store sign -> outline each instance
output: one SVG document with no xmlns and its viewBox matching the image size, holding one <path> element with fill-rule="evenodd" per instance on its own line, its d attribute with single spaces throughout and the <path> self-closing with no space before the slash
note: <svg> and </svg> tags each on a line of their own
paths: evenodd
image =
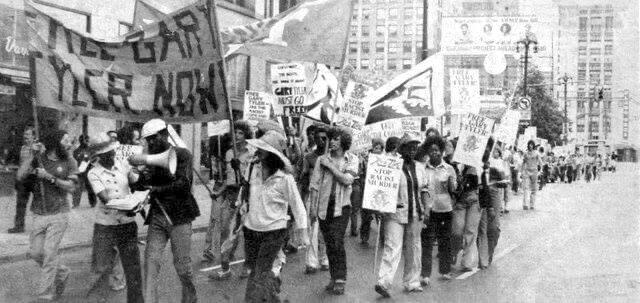
<svg viewBox="0 0 640 303">
<path fill-rule="evenodd" d="M 25 68 L 28 67 L 28 60 L 29 50 L 27 46 L 27 41 L 25 33 L 24 16 L 24 11 L 16 9 L 0 4 L 0 63 L 7 66 L 16 66 Z"/>
<path fill-rule="evenodd" d="M 5 85 L 0 84 L 0 95 L 14 95 L 16 94 L 16 90 L 15 86 L 11 86 Z"/>
</svg>

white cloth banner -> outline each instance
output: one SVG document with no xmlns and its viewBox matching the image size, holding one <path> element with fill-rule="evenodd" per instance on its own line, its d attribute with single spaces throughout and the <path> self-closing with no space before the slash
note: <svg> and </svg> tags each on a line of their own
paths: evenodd
<svg viewBox="0 0 640 303">
<path fill-rule="evenodd" d="M 243 120 L 256 120 L 263 119 L 267 120 L 270 118 L 273 101 L 273 95 L 264 92 L 252 91 L 245 91 L 244 101 Z"/>
<path fill-rule="evenodd" d="M 390 137 L 396 137 L 401 138 L 405 133 L 409 131 L 422 138 L 424 138 L 424 132 L 421 131 L 422 117 L 407 117 L 403 118 L 399 118 L 386 120 L 372 124 L 365 125 L 361 131 L 354 131 L 352 145 L 350 151 L 358 151 L 370 148 L 373 139 L 381 139 L 386 141 Z"/>
<path fill-rule="evenodd" d="M 451 114 L 460 114 L 471 113 L 478 114 L 480 110 L 480 96 L 479 73 L 478 69 L 461 69 L 453 68 L 449 70 L 449 79 L 451 103 Z"/>
<path fill-rule="evenodd" d="M 369 154 L 366 178 L 365 179 L 365 186 L 363 196 L 363 203 L 362 207 L 365 209 L 373 210 L 385 213 L 395 213 L 397 204 L 398 193 L 402 171 L 403 160 L 401 158 L 385 155 Z"/>
<path fill-rule="evenodd" d="M 222 120 L 210 122 L 207 123 L 207 133 L 209 137 L 214 136 L 220 136 L 230 132 L 230 123 L 228 119 L 224 119 L 226 120 Z"/>
<path fill-rule="evenodd" d="M 501 122 L 494 133 L 494 137 L 495 139 L 508 145 L 515 145 L 516 143 L 517 133 L 519 125 L 520 116 L 520 112 L 516 110 L 507 110 L 501 120 Z"/>
<path fill-rule="evenodd" d="M 366 96 L 372 92 L 374 88 L 371 86 L 353 81 L 350 81 L 347 85 L 345 92 L 344 102 L 340 110 L 336 124 L 342 126 L 348 127 L 357 131 L 359 131 L 363 129 L 369 111 L 370 105 L 365 102 Z"/>
<path fill-rule="evenodd" d="M 458 142 L 453 157 L 453 161 L 477 167 L 482 167 L 482 159 L 487 143 L 492 131 L 494 122 L 492 119 L 471 113 L 463 117 L 463 121 L 461 125 Z"/>
</svg>

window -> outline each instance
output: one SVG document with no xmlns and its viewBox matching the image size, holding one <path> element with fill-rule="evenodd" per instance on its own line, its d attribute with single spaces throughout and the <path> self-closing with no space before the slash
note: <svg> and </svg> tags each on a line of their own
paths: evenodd
<svg viewBox="0 0 640 303">
<path fill-rule="evenodd" d="M 579 35 L 579 42 L 583 42 L 587 41 L 588 34 L 585 32 L 580 32 Z"/>
<path fill-rule="evenodd" d="M 579 55 L 587 55 L 587 47 L 585 46 L 579 46 Z"/>
<path fill-rule="evenodd" d="M 412 42 L 410 41 L 406 41 L 402 43 L 403 47 L 403 52 L 406 53 L 411 53 L 412 49 Z"/>
<path fill-rule="evenodd" d="M 593 132 L 598 132 L 599 130 L 599 125 L 598 121 L 591 121 L 589 127 L 590 125 L 590 131 Z"/>
<path fill-rule="evenodd" d="M 604 70 L 607 71 L 611 71 L 612 69 L 612 63 L 608 62 L 609 63 L 605 62 L 604 65 Z"/>
<path fill-rule="evenodd" d="M 602 38 L 602 32 L 591 32 L 590 35 L 590 41 L 600 41 Z"/>
<path fill-rule="evenodd" d="M 364 54 L 368 54 L 370 51 L 370 43 L 368 42 L 362 42 L 361 45 L 361 52 Z"/>
<path fill-rule="evenodd" d="M 416 28 L 416 35 L 420 37 L 422 36 L 423 32 L 423 30 L 422 25 L 418 25 Z"/>
<path fill-rule="evenodd" d="M 384 9 L 377 9 L 376 12 L 376 18 L 379 20 L 384 20 L 386 17 L 386 10 Z"/>
<path fill-rule="evenodd" d="M 376 53 L 383 53 L 384 51 L 384 42 L 377 42 L 375 43 L 376 49 Z"/>
<path fill-rule="evenodd" d="M 585 131 L 585 129 L 584 124 L 577 124 L 577 132 L 581 132 L 581 133 Z"/>
<path fill-rule="evenodd" d="M 598 70 L 599 72 L 601 65 L 600 63 L 599 63 L 590 63 L 589 65 L 589 69 L 592 70 Z"/>
<path fill-rule="evenodd" d="M 601 48 L 591 48 L 590 50 L 590 54 L 593 55 L 600 55 L 601 53 Z"/>
<path fill-rule="evenodd" d="M 411 36 L 413 33 L 413 25 L 404 25 L 403 28 L 403 32 L 405 36 Z"/>
<path fill-rule="evenodd" d="M 389 32 L 389 36 L 392 37 L 397 37 L 398 35 L 397 25 L 389 25 L 389 29 L 388 27 Z"/>
<path fill-rule="evenodd" d="M 404 16 L 405 22 L 410 21 L 413 17 L 413 9 L 411 8 L 405 8 L 404 11 Z"/>
<path fill-rule="evenodd" d="M 586 62 L 579 62 L 578 64 L 578 68 L 581 69 L 586 69 Z"/>
<path fill-rule="evenodd" d="M 352 25 L 350 29 L 350 35 L 353 37 L 357 36 L 358 27 Z"/>
<path fill-rule="evenodd" d="M 371 12 L 371 10 L 369 9 L 363 8 L 362 11 L 363 20 L 369 20 Z"/>
<path fill-rule="evenodd" d="M 402 62 L 402 69 L 411 69 L 412 65 L 412 60 L 410 59 L 403 59 Z"/>
<path fill-rule="evenodd" d="M 395 70 L 396 68 L 396 59 L 388 59 L 388 63 L 387 66 L 389 70 Z"/>
<path fill-rule="evenodd" d="M 362 31 L 361 33 L 362 37 L 369 37 L 370 33 L 370 30 L 368 26 L 364 26 L 362 27 Z"/>
<path fill-rule="evenodd" d="M 605 55 L 612 55 L 613 53 L 613 46 L 611 45 L 605 45 Z"/>
<path fill-rule="evenodd" d="M 416 41 L 416 48 L 417 50 L 421 50 L 422 48 L 422 41 Z"/>
<path fill-rule="evenodd" d="M 606 17 L 605 18 L 605 30 L 608 31 L 612 31 L 613 29 L 613 16 L 608 16 Z"/>
<path fill-rule="evenodd" d="M 385 29 L 384 25 L 377 25 L 376 28 L 376 36 L 379 37 L 383 37 L 384 35 Z"/>
<path fill-rule="evenodd" d="M 388 53 L 396 53 L 398 50 L 398 43 L 396 42 L 389 42 L 388 49 Z"/>
<path fill-rule="evenodd" d="M 587 29 L 587 17 L 580 17 L 579 20 L 579 30 L 582 31 L 586 31 Z"/>
<path fill-rule="evenodd" d="M 390 8 L 392 9 L 389 9 L 389 19 L 393 20 L 397 19 L 398 15 L 398 9 L 394 8 Z"/>
<path fill-rule="evenodd" d="M 378 68 L 382 69 L 383 67 L 383 59 L 381 58 L 376 58 L 375 61 L 375 67 Z"/>
<path fill-rule="evenodd" d="M 607 85 L 611 85 L 612 83 L 612 76 L 610 75 L 605 75 L 604 80 L 604 84 Z"/>
<path fill-rule="evenodd" d="M 349 53 L 353 53 L 351 54 L 357 53 L 357 42 L 349 42 Z"/>
<path fill-rule="evenodd" d="M 584 92 L 578 92 L 577 94 L 577 98 L 580 99 L 584 99 L 586 97 L 586 93 Z M 579 103 L 581 103 L 580 101 Z"/>
<path fill-rule="evenodd" d="M 369 69 L 369 60 L 367 59 L 362 59 L 360 63 L 361 69 Z"/>
<path fill-rule="evenodd" d="M 578 73 L 578 81 L 584 81 L 586 78 L 586 70 L 579 70 Z"/>
<path fill-rule="evenodd" d="M 348 62 L 349 65 L 353 67 L 355 67 L 357 63 L 357 60 L 355 59 L 349 59 Z"/>
</svg>

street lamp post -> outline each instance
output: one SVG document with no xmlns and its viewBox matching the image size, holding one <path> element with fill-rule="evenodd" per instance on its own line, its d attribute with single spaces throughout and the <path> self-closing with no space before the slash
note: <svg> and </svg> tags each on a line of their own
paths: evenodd
<svg viewBox="0 0 640 303">
<path fill-rule="evenodd" d="M 563 125 L 564 125 L 563 129 L 564 137 L 564 143 L 565 145 L 568 141 L 568 119 L 567 106 L 568 102 L 567 95 L 567 86 L 569 82 L 569 81 L 573 79 L 565 73 L 563 77 L 558 78 L 558 84 L 560 85 L 564 85 L 564 121 Z"/>
<path fill-rule="evenodd" d="M 523 94 L 526 98 L 527 94 L 527 80 L 528 64 L 529 50 L 532 45 L 533 47 L 533 52 L 537 54 L 538 48 L 538 42 L 536 37 L 532 34 L 527 33 L 524 38 L 517 42 L 517 52 L 520 52 L 521 47 L 524 48 L 524 75 Z"/>
</svg>

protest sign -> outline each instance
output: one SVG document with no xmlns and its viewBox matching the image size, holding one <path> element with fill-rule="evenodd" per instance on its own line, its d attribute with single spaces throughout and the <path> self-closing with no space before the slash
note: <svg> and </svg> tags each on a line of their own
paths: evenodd
<svg viewBox="0 0 640 303">
<path fill-rule="evenodd" d="M 267 93 L 255 91 L 245 91 L 244 102 L 243 120 L 249 120 L 268 119 L 270 118 L 272 103 L 272 95 Z"/>
<path fill-rule="evenodd" d="M 365 103 L 366 95 L 373 91 L 373 87 L 360 83 L 351 80 L 347 85 L 345 92 L 345 97 L 336 122 L 337 125 L 344 126 L 359 131 L 363 128 L 366 120 L 370 105 Z"/>
<path fill-rule="evenodd" d="M 482 167 L 482 159 L 487 143 L 492 131 L 494 122 L 492 119 L 474 114 L 469 113 L 463 120 L 459 134 L 459 139 L 453 157 L 453 161 L 477 167 Z"/>
<path fill-rule="evenodd" d="M 395 213 L 402 169 L 403 161 L 401 158 L 387 155 L 369 154 L 368 164 L 363 197 L 363 208 L 385 213 Z"/>
<path fill-rule="evenodd" d="M 448 71 L 450 72 L 449 82 L 450 86 L 451 108 L 451 114 L 460 114 L 471 113 L 478 114 L 480 110 L 480 98 L 479 71 L 476 69 L 464 69 L 452 68 Z"/>
<path fill-rule="evenodd" d="M 501 120 L 499 125 L 494 133 L 494 137 L 495 139 L 508 145 L 515 145 L 518 129 L 520 117 L 520 112 L 516 110 L 507 110 Z"/>
<path fill-rule="evenodd" d="M 379 139 L 386 140 L 390 137 L 396 137 L 400 138 L 407 132 L 411 132 L 420 138 L 424 138 L 424 133 L 421 129 L 423 117 L 407 117 L 403 118 L 399 118 L 387 120 L 371 124 L 365 125 L 361 131 L 354 131 L 352 138 L 353 138 L 352 142 L 351 151 L 358 151 L 372 147 L 370 146 L 373 139 Z"/>
<path fill-rule="evenodd" d="M 207 132 L 208 136 L 220 136 L 230 132 L 230 124 L 228 119 L 224 119 L 224 120 L 215 121 L 207 123 Z"/>
<path fill-rule="evenodd" d="M 221 48 L 217 41 L 217 21 L 213 13 L 197 3 L 180 9 L 158 22 L 147 25 L 126 35 L 103 40 L 97 40 L 67 28 L 59 21 L 40 11 L 40 5 L 27 0 L 24 7 L 33 61 L 31 73 L 31 80 L 36 92 L 38 105 L 62 111 L 129 121 L 144 121 L 160 117 L 171 123 L 190 123 L 224 119 L 227 113 L 226 92 L 224 81 Z"/>
<path fill-rule="evenodd" d="M 271 87 L 276 99 L 275 105 L 277 114 L 287 116 L 297 116 L 306 113 L 306 78 L 305 69 L 303 65 L 299 63 L 288 63 L 284 64 L 275 64 L 271 66 Z"/>
</svg>

